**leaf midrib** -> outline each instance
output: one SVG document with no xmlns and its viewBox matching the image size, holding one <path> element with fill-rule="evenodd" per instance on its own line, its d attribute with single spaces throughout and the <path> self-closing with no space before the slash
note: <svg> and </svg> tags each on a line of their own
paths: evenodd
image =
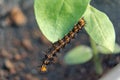
<svg viewBox="0 0 120 80">
<path fill-rule="evenodd" d="M 96 21 L 97 23 L 98 21 L 97 25 L 98 23 L 98 31 L 99 29 L 101 33 L 100 33 L 102 36 L 104 40 L 106 40 L 104 35 L 103 34 L 102 30 L 100 29 L 102 29 L 100 23 L 99 25 L 99 20 L 97 19 L 96 15 L 94 16 Z M 94 13 L 92 12 L 91 12 L 92 14 Z"/>
<path fill-rule="evenodd" d="M 56 29 L 55 27 L 55 31 L 54 34 L 56 38 L 57 34 L 57 32 L 56 34 L 58 26 L 57 23 L 58 18 L 64 5 L 65 0 L 63 0 L 62 3 L 62 4 L 59 11 L 57 17 L 56 15 L 55 23 Z"/>
</svg>

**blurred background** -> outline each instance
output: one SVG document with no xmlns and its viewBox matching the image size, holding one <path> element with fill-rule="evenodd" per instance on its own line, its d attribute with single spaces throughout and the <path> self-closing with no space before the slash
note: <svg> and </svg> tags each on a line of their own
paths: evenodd
<svg viewBox="0 0 120 80">
<path fill-rule="evenodd" d="M 70 44 L 68 44 L 65 48 L 60 51 L 60 55 L 59 53 L 58 56 L 56 64 L 54 64 L 48 67 L 49 71 L 45 73 L 40 73 L 37 66 L 41 65 L 41 60 L 44 56 L 44 54 L 51 45 L 51 44 L 43 35 L 40 31 L 36 22 L 34 13 L 33 4 L 34 0 L 0 0 L 0 80 L 97 80 L 101 76 L 96 74 L 93 65 L 92 61 L 90 61 L 84 64 L 80 65 L 78 65 L 68 66 L 63 63 L 63 57 L 66 52 L 78 45 L 82 44 L 89 45 L 89 41 L 88 36 L 84 30 L 79 33 L 81 34 L 77 34 L 75 39 L 72 40 Z M 120 0 L 92 0 L 91 4 L 98 9 L 106 13 L 114 24 L 116 35 L 116 41 L 119 45 L 120 43 L 120 16 Z M 100 55 L 104 71 L 103 75 L 120 62 L 120 54 L 115 54 L 117 55 Z"/>
</svg>

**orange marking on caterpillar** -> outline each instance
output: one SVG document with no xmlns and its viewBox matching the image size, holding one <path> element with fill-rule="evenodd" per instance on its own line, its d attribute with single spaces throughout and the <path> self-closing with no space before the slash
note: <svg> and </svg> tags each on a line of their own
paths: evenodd
<svg viewBox="0 0 120 80">
<path fill-rule="evenodd" d="M 40 69 L 41 72 L 47 72 L 47 69 L 46 65 L 42 65 Z"/>
</svg>

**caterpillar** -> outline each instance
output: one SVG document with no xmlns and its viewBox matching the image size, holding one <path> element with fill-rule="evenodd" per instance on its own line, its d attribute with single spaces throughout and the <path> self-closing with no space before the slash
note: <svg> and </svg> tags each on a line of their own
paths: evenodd
<svg viewBox="0 0 120 80">
<path fill-rule="evenodd" d="M 56 53 L 60 51 L 59 50 L 69 43 L 71 40 L 72 39 L 74 38 L 75 34 L 79 32 L 85 25 L 85 20 L 82 18 L 81 18 L 71 31 L 66 35 L 65 35 L 63 39 L 60 40 L 53 44 L 49 51 L 48 50 L 48 54 L 45 55 L 45 58 L 43 58 L 43 61 L 41 66 L 40 69 L 41 72 L 46 72 L 47 70 L 47 65 L 50 65 L 48 64 L 53 63 L 54 59 L 55 56 L 56 58 Z M 52 50 L 52 48 L 53 48 L 53 49 Z"/>
</svg>

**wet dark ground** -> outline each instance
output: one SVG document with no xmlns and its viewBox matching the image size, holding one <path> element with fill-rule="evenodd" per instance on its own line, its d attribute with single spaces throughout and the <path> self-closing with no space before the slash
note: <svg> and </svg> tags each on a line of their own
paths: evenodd
<svg viewBox="0 0 120 80">
<path fill-rule="evenodd" d="M 88 36 L 84 30 L 80 32 L 76 36 L 76 38 L 72 40 L 70 44 L 68 44 L 65 48 L 60 51 L 60 55 L 58 52 L 58 59 L 57 63 L 52 65 L 48 67 L 49 69 L 47 73 L 41 73 L 37 70 L 37 66 L 41 64 L 41 58 L 43 58 L 44 51 L 46 51 L 51 44 L 41 33 L 36 22 L 34 14 L 33 5 L 33 0 L 0 0 L 0 80 L 97 80 L 100 76 L 95 73 L 94 66 L 92 62 L 92 60 L 84 64 L 80 65 L 66 66 L 68 65 L 63 64 L 63 57 L 66 52 L 78 45 L 82 44 L 89 45 L 89 40 Z M 119 9 L 120 5 L 120 1 L 118 0 L 92 0 L 92 5 L 104 12 L 109 16 L 114 25 L 116 33 L 116 42 L 120 44 L 120 36 L 119 38 L 120 30 L 120 22 L 119 24 L 120 18 L 120 11 Z M 116 54 L 118 55 L 100 55 L 100 56 L 104 71 L 103 75 L 112 68 L 120 62 L 120 54 Z"/>
</svg>

